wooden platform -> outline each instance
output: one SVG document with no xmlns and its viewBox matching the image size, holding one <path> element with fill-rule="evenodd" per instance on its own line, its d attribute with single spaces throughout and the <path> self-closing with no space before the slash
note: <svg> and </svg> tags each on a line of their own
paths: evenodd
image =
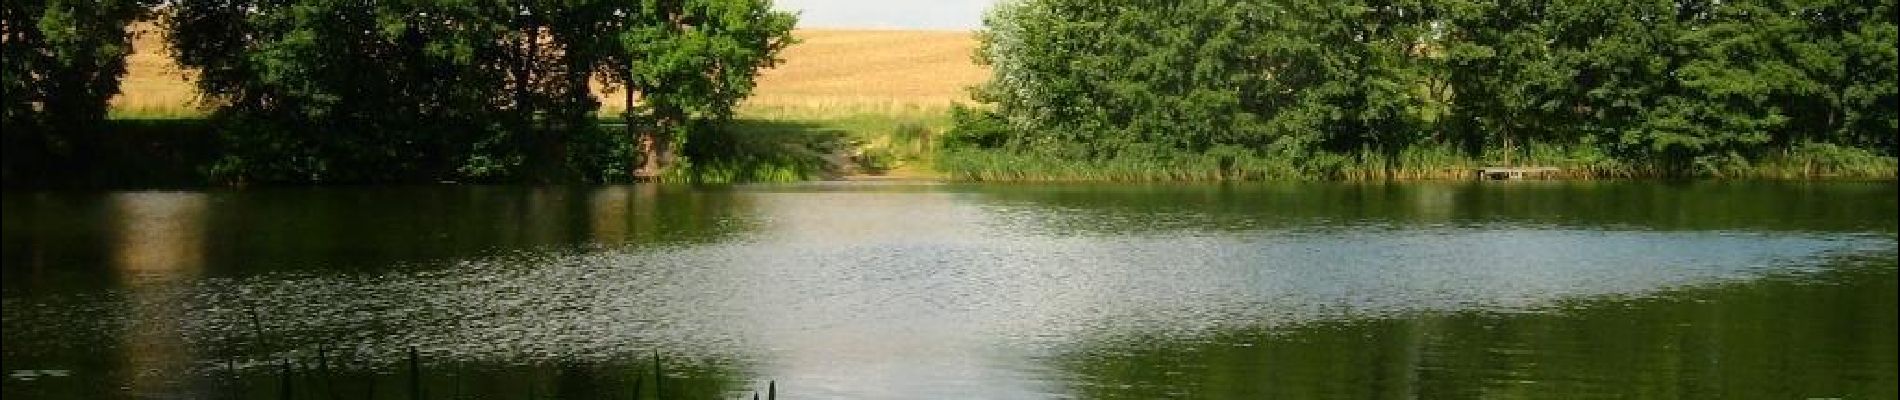
<svg viewBox="0 0 1900 400">
<path fill-rule="evenodd" d="M 1478 180 L 1519 180 L 1531 177 L 1539 178 L 1543 178 L 1562 171 L 1558 168 L 1552 167 L 1487 167 L 1476 169 L 1476 176 Z"/>
</svg>

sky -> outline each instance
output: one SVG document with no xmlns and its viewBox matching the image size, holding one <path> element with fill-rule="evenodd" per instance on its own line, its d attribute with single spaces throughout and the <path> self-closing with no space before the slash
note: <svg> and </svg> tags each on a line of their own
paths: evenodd
<svg viewBox="0 0 1900 400">
<path fill-rule="evenodd" d="M 773 0 L 778 9 L 802 12 L 799 25 L 802 28 L 914 29 L 943 30 L 974 30 L 980 28 L 983 13 L 998 0 Z"/>
</svg>

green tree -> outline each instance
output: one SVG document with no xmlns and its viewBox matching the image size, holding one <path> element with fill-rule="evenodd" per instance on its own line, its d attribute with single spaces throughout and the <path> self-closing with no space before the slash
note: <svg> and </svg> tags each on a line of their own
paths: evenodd
<svg viewBox="0 0 1900 400">
<path fill-rule="evenodd" d="M 1426 1 L 1295 1 L 1279 3 L 1269 8 L 1276 18 L 1271 38 L 1261 38 L 1260 52 L 1255 56 L 1265 61 L 1262 79 L 1268 82 L 1265 94 L 1274 100 L 1259 103 L 1258 113 L 1273 115 L 1273 124 L 1286 138 L 1309 134 L 1322 151 L 1395 153 L 1429 135 L 1432 129 L 1427 124 L 1428 94 L 1419 90 L 1440 59 L 1436 57 L 1431 28 L 1438 10 Z"/>
<path fill-rule="evenodd" d="M 1446 9 L 1446 30 L 1441 43 L 1450 72 L 1455 78 L 1449 80 L 1451 92 L 1455 94 L 1451 119 L 1444 122 L 1451 135 L 1449 139 L 1472 154 L 1480 154 L 1487 148 L 1504 148 L 1508 154 L 1519 145 L 1532 141 L 1561 142 L 1578 138 L 1565 136 L 1575 132 L 1563 128 L 1588 121 L 1584 118 L 1573 118 L 1574 93 L 1570 93 L 1576 71 L 1555 59 L 1549 17 L 1554 10 L 1551 2 L 1479 2 L 1448 2 Z"/>
<path fill-rule="evenodd" d="M 607 178 L 601 165 L 634 165 L 596 130 L 594 116 L 600 105 L 591 84 L 602 81 L 623 88 L 637 107 L 627 115 L 629 128 L 663 132 L 646 161 L 661 167 L 690 129 L 727 118 L 738 100 L 749 94 L 756 71 L 773 63 L 776 52 L 788 43 L 793 16 L 772 10 L 764 0 L 447 0 L 369 3 L 343 0 L 183 0 L 174 8 L 171 28 L 181 64 L 204 71 L 199 87 L 219 104 L 230 148 L 213 172 L 224 179 L 305 182 L 400 181 L 447 179 L 561 181 Z"/>
<path fill-rule="evenodd" d="M 1745 31 L 1764 44 L 1765 55 L 1780 59 L 1774 78 L 1792 80 L 1778 83 L 1782 98 L 1776 101 L 1787 121 L 1774 138 L 1777 143 L 1792 146 L 1808 141 L 1872 149 L 1893 157 L 1900 134 L 1900 69 L 1900 29 L 1895 26 L 1898 10 L 1894 1 L 1788 0 L 1766 2 L 1753 15 L 1772 20 L 1768 29 Z M 1731 63 L 1746 62 L 1735 58 L 1743 54 L 1729 53 Z M 1752 23 L 1748 21 L 1735 21 L 1738 29 Z"/>
<path fill-rule="evenodd" d="M 1015 149 L 1075 159 L 1149 158 L 1238 146 L 1288 155 L 1314 150 L 1347 151 L 1364 149 L 1397 150 L 1424 136 L 1428 95 L 1415 86 L 1438 60 L 1429 56 L 1433 10 L 1424 2 L 1245 1 L 1115 2 L 1040 0 L 1005 3 L 989 17 L 980 57 L 997 72 L 980 94 L 1007 122 Z"/>
<path fill-rule="evenodd" d="M 0 5 L 0 81 L 5 81 L 0 130 L 4 130 L 5 164 L 0 173 L 6 181 L 43 181 L 57 178 L 51 175 L 76 173 L 86 167 L 87 149 L 106 115 L 108 100 L 119 92 L 120 79 L 126 71 L 125 58 L 131 51 L 129 24 L 149 14 L 153 0 L 17 0 Z"/>
<path fill-rule="evenodd" d="M 1306 176 L 1334 176 L 1338 165 L 1395 170 L 1407 149 L 1461 147 L 1471 160 L 1513 162 L 1514 155 L 1542 154 L 1542 162 L 1588 159 L 1591 165 L 1666 174 L 1725 175 L 1749 170 L 1758 161 L 1816 156 L 1890 163 L 1900 126 L 1896 96 L 1895 8 L 1892 1 L 1790 0 L 1644 0 L 1530 1 L 1474 0 L 1247 0 L 1143 1 L 1018 0 L 1001 5 L 990 15 L 979 52 L 995 73 L 979 92 L 980 110 L 960 112 L 952 143 L 982 145 L 1017 154 L 1082 162 L 1220 157 L 1225 170 L 1230 156 L 1262 157 L 1299 168 Z"/>
<path fill-rule="evenodd" d="M 638 11 L 629 15 L 630 22 L 619 36 L 621 56 L 611 59 L 629 73 L 605 76 L 626 89 L 629 102 L 628 125 L 638 144 L 641 162 L 633 174 L 637 179 L 657 179 L 674 161 L 675 153 L 695 131 L 701 132 L 729 119 L 739 101 L 751 94 L 758 70 L 775 65 L 779 51 L 793 43 L 791 32 L 797 19 L 791 14 L 772 10 L 769 0 L 640 0 Z M 636 118 L 645 122 L 645 132 L 638 131 Z"/>
<path fill-rule="evenodd" d="M 1260 63 L 1253 36 L 1267 25 L 1259 18 L 1271 12 L 1253 3 L 1226 1 L 1146 2 L 1135 1 L 1106 4 L 1093 1 L 1050 0 L 1009 2 L 999 5 L 986 19 L 989 29 L 982 37 L 978 60 L 995 70 L 992 80 L 979 90 L 979 99 L 992 104 L 1010 131 L 1006 145 L 1015 150 L 1071 159 L 1140 158 L 1164 157 L 1176 150 L 1203 151 L 1216 146 L 1238 144 L 1257 145 L 1272 141 L 1261 117 L 1251 105 L 1266 88 L 1261 71 L 1249 67 Z"/>
<path fill-rule="evenodd" d="M 496 112 L 507 65 L 496 61 L 507 53 L 497 39 L 510 31 L 502 17 L 517 15 L 506 9 L 476 2 L 367 2 L 324 0 L 185 0 L 173 4 L 169 26 L 175 54 L 182 65 L 200 70 L 199 88 L 219 109 L 217 116 L 227 141 L 226 157 L 211 169 L 215 178 L 228 181 L 315 182 L 414 181 L 453 177 L 453 171 L 471 162 L 469 146 L 485 146 L 492 168 L 504 169 L 519 160 L 499 129 L 513 115 Z M 479 177 L 490 170 L 468 173 Z"/>
</svg>

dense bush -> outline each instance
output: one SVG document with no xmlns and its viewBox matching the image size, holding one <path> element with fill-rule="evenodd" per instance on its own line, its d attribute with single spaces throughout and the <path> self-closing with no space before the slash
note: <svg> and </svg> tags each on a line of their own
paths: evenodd
<svg viewBox="0 0 1900 400">
<path fill-rule="evenodd" d="M 1228 160 L 1275 159 L 1309 177 L 1335 177 L 1352 168 L 1408 169 L 1404 162 L 1589 165 L 1613 175 L 1730 175 L 1792 151 L 1812 151 L 1817 143 L 1861 150 L 1891 161 L 1900 127 L 1894 3 L 1821 0 L 1666 1 L 1622 0 L 1523 2 L 1443 0 L 1349 1 L 1315 0 L 1022 0 L 1004 3 L 989 16 L 980 52 L 995 74 L 979 92 L 984 114 L 965 113 L 943 145 L 1086 163 L 1157 159 L 1175 168 L 1214 153 Z M 1460 150 L 1456 157 L 1418 157 L 1420 148 Z M 1235 163 L 1215 162 L 1223 171 Z"/>
<path fill-rule="evenodd" d="M 200 89 L 220 107 L 218 117 L 229 140 L 225 158 L 211 168 L 214 177 L 227 181 L 320 182 L 426 181 L 435 179 L 537 181 L 628 179 L 639 156 L 653 170 L 703 121 L 727 118 L 735 102 L 749 93 L 754 75 L 790 40 L 791 15 L 772 11 L 766 0 L 715 0 L 447 1 L 371 2 L 319 0 L 181 0 L 169 7 L 172 44 L 182 65 L 201 70 Z M 599 103 L 590 84 L 612 84 L 637 107 L 626 115 L 624 138 L 594 125 Z M 642 143 L 643 154 L 632 152 L 632 143 Z"/>
<path fill-rule="evenodd" d="M 155 0 L 8 0 L 0 3 L 0 92 L 0 137 L 4 137 L 4 160 L 0 160 L 0 180 L 10 182 L 44 183 L 49 180 L 70 179 L 85 172 L 87 150 L 105 117 L 109 99 L 119 91 L 119 79 L 126 71 L 125 58 L 131 51 L 129 23 L 147 15 Z"/>
<path fill-rule="evenodd" d="M 951 108 L 952 127 L 943 134 L 939 141 L 940 145 L 949 148 L 996 148 L 1004 146 L 1010 138 L 1010 131 L 1006 121 L 999 115 L 993 112 L 972 108 L 962 105 L 956 105 Z"/>
<path fill-rule="evenodd" d="M 791 42 L 792 14 L 772 10 L 769 0 L 434 0 L 405 1 L 265 0 L 10 0 L 4 3 L 4 65 L 5 181 L 11 183 L 43 180 L 47 172 L 99 164 L 85 158 L 96 153 L 72 148 L 98 142 L 93 130 L 104 118 L 108 99 L 116 93 L 130 48 L 128 24 L 146 15 L 161 15 L 177 62 L 199 73 L 195 82 L 214 112 L 211 120 L 221 138 L 218 158 L 206 168 L 214 180 L 230 183 L 316 183 L 460 180 L 499 181 L 621 180 L 664 172 L 677 146 L 729 117 L 735 104 L 750 93 L 757 70 L 772 65 L 778 52 Z M 618 132 L 599 129 L 595 86 L 603 83 L 625 96 L 632 106 Z"/>
</svg>

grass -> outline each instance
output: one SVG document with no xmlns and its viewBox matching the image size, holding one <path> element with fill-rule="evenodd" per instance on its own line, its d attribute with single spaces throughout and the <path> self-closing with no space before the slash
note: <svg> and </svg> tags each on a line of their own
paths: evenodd
<svg viewBox="0 0 1900 400">
<path fill-rule="evenodd" d="M 1381 180 L 1473 180 L 1476 168 L 1496 166 L 1542 166 L 1562 169 L 1546 177 L 1560 179 L 1698 178 L 1751 179 L 1892 179 L 1900 169 L 1895 157 L 1882 157 L 1863 150 L 1813 143 L 1749 161 L 1740 158 L 1711 165 L 1674 166 L 1648 163 L 1633 163 L 1610 158 L 1593 149 L 1534 146 L 1509 153 L 1497 149 L 1475 158 L 1447 146 L 1417 146 L 1389 155 L 1367 150 L 1350 153 L 1323 153 L 1275 157 L 1231 149 L 1217 149 L 1204 154 L 1181 154 L 1141 159 L 1067 160 L 995 150 L 949 149 L 936 156 L 936 168 L 951 179 L 974 181 L 1038 182 L 1134 182 L 1167 181 L 1300 180 L 1376 181 Z"/>
<path fill-rule="evenodd" d="M 191 81 L 193 74 L 189 71 L 181 68 L 172 60 L 162 32 L 153 24 L 140 24 L 134 27 L 133 53 L 127 57 L 127 72 L 121 81 L 120 94 L 110 100 L 110 117 L 117 119 L 180 119 L 201 117 L 207 112 L 198 106 L 196 87 Z"/>
<path fill-rule="evenodd" d="M 799 181 L 817 179 L 932 179 L 937 177 L 930 168 L 935 150 L 932 140 L 949 127 L 948 106 L 887 105 L 843 107 L 749 107 L 742 109 L 736 119 L 718 130 L 696 137 L 687 150 L 690 164 L 674 169 L 666 180 L 706 183 Z"/>
<path fill-rule="evenodd" d="M 425 362 L 426 354 L 414 347 L 408 348 L 404 360 L 379 371 L 376 365 L 344 355 L 333 358 L 328 350 L 339 347 L 320 342 L 313 351 L 286 352 L 270 360 L 248 360 L 240 365 L 234 351 L 226 351 L 214 375 L 205 377 L 202 396 L 216 391 L 231 399 L 255 398 L 308 399 L 376 398 L 380 387 L 397 386 L 386 390 L 385 398 L 412 399 L 514 398 L 537 399 L 593 398 L 658 399 L 726 398 L 729 394 L 751 391 L 753 399 L 776 400 L 778 391 L 775 380 L 766 380 L 763 387 L 749 388 L 684 380 L 672 376 L 681 368 L 666 365 L 657 350 L 653 353 L 650 369 L 631 357 L 631 365 L 601 365 L 579 362 L 563 362 L 556 365 L 536 365 L 502 373 L 470 368 L 463 362 Z M 563 379 L 585 379 L 586 384 L 562 387 Z"/>
<path fill-rule="evenodd" d="M 870 104 L 846 107 L 749 107 L 740 111 L 741 127 L 747 122 L 803 123 L 839 133 L 856 176 L 880 176 L 890 178 L 936 178 L 933 168 L 936 143 L 932 140 L 951 127 L 948 102 L 934 106 L 907 104 Z"/>
</svg>

